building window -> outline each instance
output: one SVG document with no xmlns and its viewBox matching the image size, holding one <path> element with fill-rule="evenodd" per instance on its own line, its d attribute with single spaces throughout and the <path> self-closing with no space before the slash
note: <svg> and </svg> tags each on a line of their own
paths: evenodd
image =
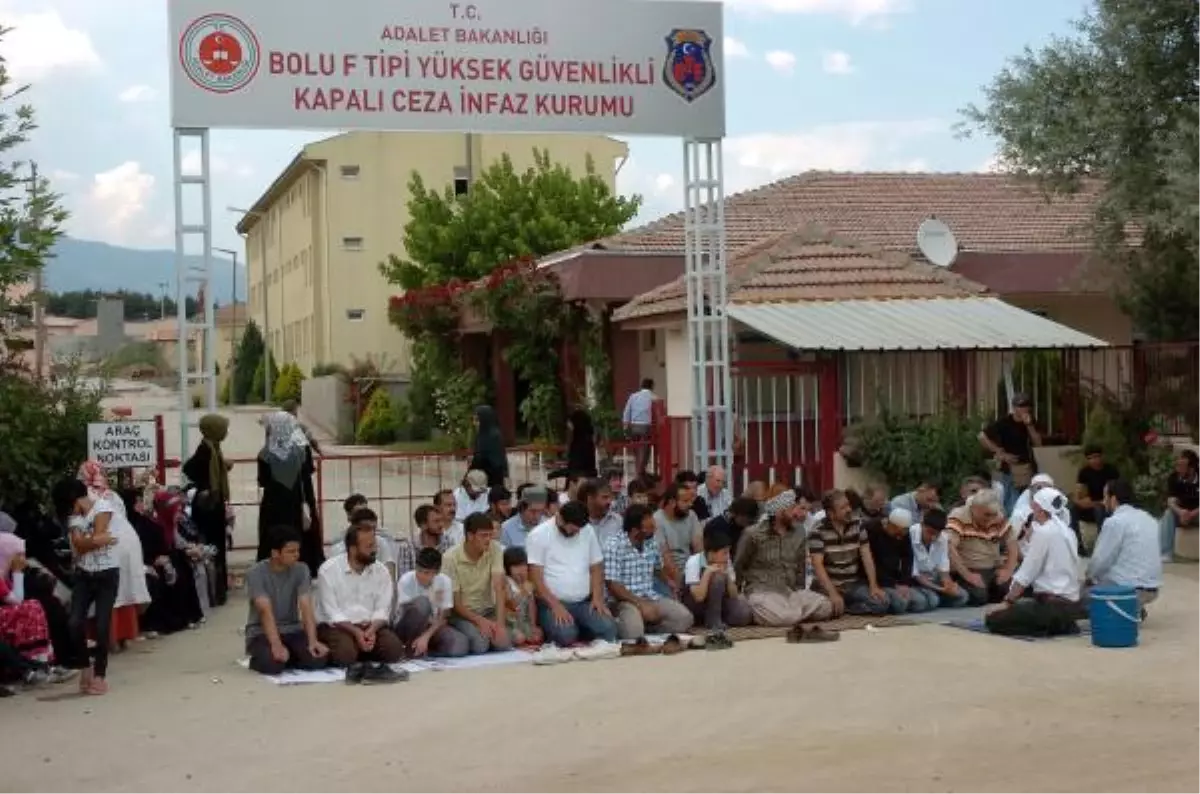
<svg viewBox="0 0 1200 794">
<path fill-rule="evenodd" d="M 365 309 L 346 309 L 346 318 L 350 321 L 362 321 L 365 316 Z"/>
<path fill-rule="evenodd" d="M 340 168 L 340 174 L 343 179 L 358 179 L 360 172 L 360 166 L 356 165 L 342 165 Z"/>
<path fill-rule="evenodd" d="M 465 167 L 456 167 L 454 170 L 454 194 L 457 196 L 463 196 L 468 193 L 470 181 L 469 174 Z"/>
<path fill-rule="evenodd" d="M 646 352 L 654 352 L 657 347 L 657 337 L 655 328 L 642 333 L 642 350 Z"/>
<path fill-rule="evenodd" d="M 342 237 L 342 246 L 345 250 L 356 251 L 362 250 L 363 246 L 363 238 L 355 236 L 356 237 Z"/>
</svg>

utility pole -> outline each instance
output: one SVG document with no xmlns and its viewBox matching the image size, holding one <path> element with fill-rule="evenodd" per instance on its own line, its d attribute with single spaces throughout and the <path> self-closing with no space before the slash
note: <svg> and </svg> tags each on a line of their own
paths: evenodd
<svg viewBox="0 0 1200 794">
<path fill-rule="evenodd" d="M 44 301 L 43 293 L 44 285 L 43 271 L 45 266 L 43 261 L 35 271 L 33 287 L 34 297 L 33 311 L 34 331 L 35 369 L 37 378 L 41 380 L 45 374 L 45 349 L 46 345 Z M 38 196 L 39 186 L 38 168 L 36 163 L 31 163 L 28 187 L 28 193 L 31 209 L 35 209 Z M 40 223 L 40 218 L 35 217 L 28 220 L 35 224 Z"/>
<path fill-rule="evenodd" d="M 238 345 L 238 313 L 237 282 L 238 252 L 232 249 L 213 247 L 212 251 L 227 254 L 232 258 L 232 295 L 231 322 L 232 326 L 231 333 L 231 352 L 230 361 L 231 365 L 235 358 Z"/>
<path fill-rule="evenodd" d="M 165 304 L 167 289 L 171 284 L 168 282 L 158 282 L 158 286 L 160 287 L 160 315 L 159 319 L 165 319 Z"/>
</svg>

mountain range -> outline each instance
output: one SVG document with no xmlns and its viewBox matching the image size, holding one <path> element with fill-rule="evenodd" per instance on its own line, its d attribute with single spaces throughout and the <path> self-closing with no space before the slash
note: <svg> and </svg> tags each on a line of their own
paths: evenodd
<svg viewBox="0 0 1200 794">
<path fill-rule="evenodd" d="M 63 237 L 55 245 L 53 258 L 48 261 L 44 273 L 44 284 L 47 291 L 61 292 L 90 289 L 104 291 L 121 289 L 158 295 L 165 290 L 173 297 L 175 288 L 175 252 L 171 250 L 155 250 L 124 248 L 100 242 Z M 221 305 L 231 302 L 234 296 L 233 265 L 229 255 L 213 252 L 212 298 Z M 241 301 L 246 300 L 246 277 L 244 264 L 239 261 L 235 296 Z M 189 264 L 202 268 L 203 257 L 188 256 Z M 195 294 L 195 285 L 190 285 L 187 292 Z"/>
</svg>

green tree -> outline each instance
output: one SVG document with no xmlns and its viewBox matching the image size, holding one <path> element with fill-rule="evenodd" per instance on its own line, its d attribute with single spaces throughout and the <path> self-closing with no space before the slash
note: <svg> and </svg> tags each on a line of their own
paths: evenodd
<svg viewBox="0 0 1200 794">
<path fill-rule="evenodd" d="M 295 362 L 285 365 L 277 379 L 273 381 L 273 395 L 275 403 L 282 404 L 290 399 L 300 403 L 302 393 L 302 384 L 306 377 Z"/>
<path fill-rule="evenodd" d="M 256 368 L 253 374 L 253 379 L 247 397 L 248 404 L 258 404 L 264 401 L 263 396 L 265 388 L 265 365 L 269 364 L 271 371 L 271 381 L 273 385 L 279 382 L 279 370 L 271 353 L 267 352 L 264 356 L 260 357 Z"/>
<path fill-rule="evenodd" d="M 568 168 L 552 162 L 548 151 L 534 151 L 535 166 L 519 174 L 507 155 L 484 170 L 466 193 L 458 196 L 450 185 L 440 192 L 427 188 L 417 171 L 410 178 L 409 222 L 405 226 L 404 246 L 407 259 L 393 255 L 380 267 L 390 281 L 406 289 L 443 283 L 456 278 L 467 282 L 486 276 L 498 265 L 521 256 L 543 256 L 615 233 L 638 212 L 642 198 L 614 196 L 589 159 L 584 175 L 576 176 Z"/>
<path fill-rule="evenodd" d="M 260 379 L 257 392 L 251 394 L 256 374 L 259 369 L 265 349 L 264 339 L 255 322 L 250 320 L 242 333 L 237 352 L 234 370 L 231 376 L 231 399 L 234 404 L 246 404 L 252 400 L 257 401 L 262 398 L 263 385 Z"/>
<path fill-rule="evenodd" d="M 1117 300 L 1136 325 L 1152 339 L 1195 339 L 1200 323 L 1197 193 L 1200 188 L 1200 138 L 1198 134 L 1198 8 L 1195 0 L 1158 0 L 1141 4 L 1124 0 L 1097 0 L 1094 9 L 1077 22 L 1074 38 L 1057 37 L 1036 53 L 1031 48 L 1012 60 L 985 90 L 985 104 L 965 108 L 966 132 L 983 131 L 999 140 L 999 159 L 1004 169 L 1029 178 L 1050 194 L 1070 194 L 1089 186 L 1092 177 L 1101 180 L 1101 195 L 1093 221 L 1094 239 L 1102 260 L 1112 269 Z M 1133 228 L 1141 237 L 1141 245 L 1129 245 Z"/>
<path fill-rule="evenodd" d="M 400 419 L 386 387 L 379 387 L 374 389 L 356 431 L 356 443 L 374 445 L 391 443 L 396 441 L 400 431 Z"/>
<path fill-rule="evenodd" d="M 67 217 L 47 179 L 40 176 L 33 178 L 34 170 L 20 159 L 9 159 L 19 147 L 27 143 L 36 127 L 34 110 L 31 105 L 20 103 L 20 97 L 29 86 L 14 86 L 3 61 L 0 57 L 0 316 L 10 310 L 7 296 L 9 288 L 27 283 L 44 265 Z M 10 29 L 0 27 L 0 51 L 4 44 L 3 39 Z"/>
</svg>

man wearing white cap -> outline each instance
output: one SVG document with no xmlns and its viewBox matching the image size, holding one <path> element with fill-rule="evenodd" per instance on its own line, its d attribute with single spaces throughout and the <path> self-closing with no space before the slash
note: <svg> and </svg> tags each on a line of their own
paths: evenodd
<svg viewBox="0 0 1200 794">
<path fill-rule="evenodd" d="M 877 582 L 887 595 L 889 603 L 889 612 L 896 614 L 925 611 L 930 607 L 923 595 L 916 592 L 916 585 L 912 577 L 914 555 L 909 532 L 914 522 L 912 514 L 905 508 L 893 508 L 885 520 L 866 522 L 869 545 L 874 563 Z"/>
<path fill-rule="evenodd" d="M 1079 563 L 1076 539 L 1070 527 L 1057 516 L 1058 512 L 1070 505 L 1065 496 L 1054 488 L 1042 488 L 1032 498 L 1032 535 L 1025 559 L 1012 577 L 1012 582 L 1002 606 L 985 616 L 986 627 L 993 633 L 1015 636 L 1053 636 L 1078 633 L 1077 619 L 1081 617 Z"/>
<path fill-rule="evenodd" d="M 487 474 L 481 470 L 474 469 L 469 471 L 464 478 L 461 486 L 454 491 L 454 495 L 456 506 L 455 520 L 459 522 L 465 522 L 466 518 L 476 512 L 487 513 L 489 509 L 488 495 L 489 491 Z"/>
</svg>

